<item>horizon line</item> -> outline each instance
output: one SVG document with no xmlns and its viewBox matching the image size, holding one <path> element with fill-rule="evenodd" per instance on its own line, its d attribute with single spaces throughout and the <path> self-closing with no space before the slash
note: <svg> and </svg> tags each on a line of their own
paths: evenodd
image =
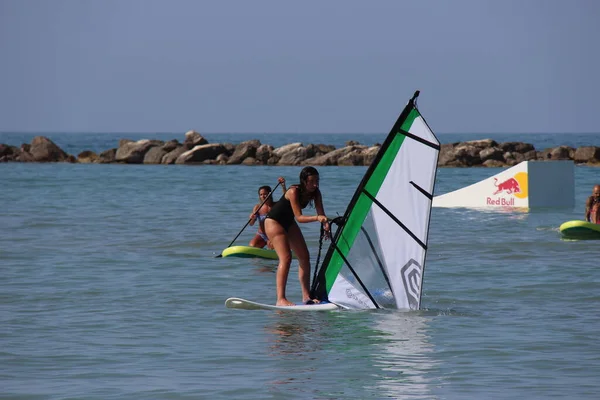
<svg viewBox="0 0 600 400">
<path fill-rule="evenodd" d="M 236 135 L 240 134 L 251 135 L 271 135 L 275 134 L 288 135 L 304 134 L 341 135 L 385 135 L 385 132 L 203 132 L 195 131 L 201 135 L 224 134 L 231 134 Z M 105 131 L 0 131 L 0 134 L 87 134 L 150 134 L 177 134 L 177 132 L 157 132 L 127 131 L 113 131 L 109 132 Z M 599 134 L 600 131 L 563 132 L 559 131 L 547 132 L 538 131 L 534 132 L 435 132 L 436 135 L 449 135 L 453 134 L 476 135 L 474 134 L 482 135 L 507 134 L 507 135 L 538 134 Z M 181 133 L 183 135 L 190 130 Z"/>
</svg>

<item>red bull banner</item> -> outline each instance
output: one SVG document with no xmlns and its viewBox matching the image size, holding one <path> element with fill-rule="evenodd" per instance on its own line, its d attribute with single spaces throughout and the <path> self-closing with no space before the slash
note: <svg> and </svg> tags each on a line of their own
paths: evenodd
<svg viewBox="0 0 600 400">
<path fill-rule="evenodd" d="M 528 210 L 532 208 L 563 207 L 574 208 L 574 161 L 551 160 L 549 161 L 525 161 L 507 169 L 489 169 L 497 173 L 489 177 L 469 185 L 447 193 L 435 196 L 433 200 L 433 207 L 467 207 L 503 210 L 509 209 L 520 210 Z"/>
</svg>

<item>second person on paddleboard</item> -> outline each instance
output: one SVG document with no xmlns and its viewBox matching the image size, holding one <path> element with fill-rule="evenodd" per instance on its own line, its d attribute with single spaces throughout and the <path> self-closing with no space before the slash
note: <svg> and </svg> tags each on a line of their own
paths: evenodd
<svg viewBox="0 0 600 400">
<path fill-rule="evenodd" d="M 600 224 L 600 185 L 594 185 L 593 188 L 592 195 L 587 198 L 586 202 L 585 217 L 585 221 L 597 224 Z"/>
<path fill-rule="evenodd" d="M 281 306 L 295 305 L 286 299 L 286 286 L 292 258 L 291 251 L 293 250 L 299 262 L 299 269 L 298 274 L 301 287 L 303 303 L 308 303 L 315 300 L 310 298 L 310 262 L 308 249 L 302 233 L 297 223 L 320 222 L 328 235 L 330 229 L 327 216 L 325 215 L 321 193 L 319 189 L 319 172 L 313 167 L 304 167 L 300 174 L 300 184 L 290 186 L 280 200 L 276 202 L 268 213 L 264 223 L 265 231 L 279 258 L 279 263 L 276 276 L 277 300 L 276 305 Z M 303 215 L 302 211 L 310 204 L 316 209 L 317 215 Z"/>
</svg>

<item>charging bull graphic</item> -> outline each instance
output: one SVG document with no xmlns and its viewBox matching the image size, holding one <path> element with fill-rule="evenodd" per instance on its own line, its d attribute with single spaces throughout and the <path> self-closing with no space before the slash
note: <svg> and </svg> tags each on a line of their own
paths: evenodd
<svg viewBox="0 0 600 400">
<path fill-rule="evenodd" d="M 495 190 L 491 196 L 486 197 L 486 205 L 492 206 L 511 207 L 517 206 L 516 199 L 526 199 L 528 196 L 528 176 L 526 172 L 518 172 L 512 177 L 500 182 L 494 176 L 494 184 Z M 521 206 L 526 205 L 521 202 Z"/>
<path fill-rule="evenodd" d="M 494 181 L 494 185 L 498 189 L 492 195 L 496 195 L 504 191 L 508 194 L 521 193 L 520 185 L 518 181 L 513 177 L 509 178 L 509 179 L 498 184 L 498 179 L 494 177 L 495 183 Z"/>
</svg>

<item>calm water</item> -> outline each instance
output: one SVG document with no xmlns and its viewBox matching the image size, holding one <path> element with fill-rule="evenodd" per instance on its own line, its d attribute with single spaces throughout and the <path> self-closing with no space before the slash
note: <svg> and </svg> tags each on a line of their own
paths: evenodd
<svg viewBox="0 0 600 400">
<path fill-rule="evenodd" d="M 299 167 L 86 165 L 0 163 L 0 399 L 370 399 L 393 398 L 430 399 L 598 398 L 600 388 L 600 270 L 600 241 L 563 242 L 557 228 L 564 221 L 583 218 L 584 200 L 600 177 L 599 168 L 576 167 L 576 209 L 494 213 L 435 208 L 432 217 L 430 244 L 424 281 L 423 311 L 416 312 L 364 311 L 278 314 L 273 312 L 228 310 L 223 303 L 231 295 L 272 303 L 275 298 L 275 264 L 271 261 L 215 257 L 241 229 L 257 199 L 256 190 L 262 184 L 275 185 L 280 174 L 295 183 Z M 366 167 L 321 167 L 320 174 L 327 214 L 342 214 Z M 462 187 L 496 173 L 494 169 L 439 169 L 436 191 L 437 195 Z M 314 260 L 317 248 L 318 224 L 302 225 Z M 301 300 L 294 263 L 288 286 L 291 300 Z M 248 227 L 235 244 L 246 244 L 255 230 Z"/>
</svg>

